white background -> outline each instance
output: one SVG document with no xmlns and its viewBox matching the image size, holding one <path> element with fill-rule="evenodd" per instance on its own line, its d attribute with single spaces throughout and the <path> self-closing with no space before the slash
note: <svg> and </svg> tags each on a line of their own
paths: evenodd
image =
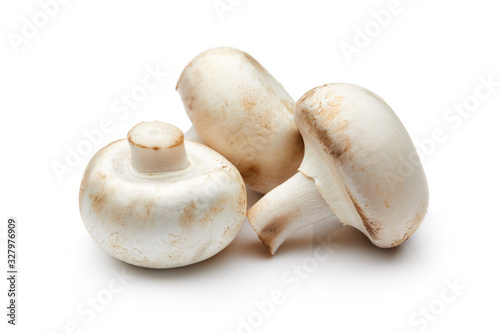
<svg viewBox="0 0 500 333">
<path fill-rule="evenodd" d="M 37 1 L 2 1 L 0 8 L 0 72 L 1 198 L 2 268 L 6 261 L 6 217 L 16 216 L 19 224 L 19 268 L 18 327 L 6 325 L 7 283 L 1 278 L 2 331 L 37 332 L 238 332 L 293 332 L 491 332 L 499 330 L 499 231 L 498 203 L 500 183 L 498 173 L 500 86 L 492 87 L 490 95 L 480 100 L 473 97 L 477 88 L 486 93 L 480 78 L 500 82 L 499 9 L 492 0 L 459 1 L 401 0 L 399 10 L 379 32 L 371 12 L 388 9 L 390 1 L 294 1 L 234 0 L 221 19 L 211 1 L 119 1 L 73 0 L 61 6 L 38 31 L 15 47 L 11 41 L 14 35 L 22 37 L 25 16 L 32 23 L 42 9 Z M 421 152 L 430 187 L 431 201 L 427 217 L 415 235 L 401 247 L 387 251 L 376 248 L 358 231 L 329 222 L 303 230 L 282 246 L 274 257 L 267 254 L 247 222 L 232 244 L 213 258 L 190 267 L 158 271 L 133 267 L 104 254 L 86 232 L 78 212 L 78 192 L 80 179 L 91 155 L 107 143 L 123 137 L 132 126 L 141 121 L 158 120 L 170 122 L 187 131 L 190 125 L 174 86 L 184 66 L 197 54 L 216 46 L 233 46 L 251 54 L 297 99 L 312 87 L 331 82 L 351 82 L 368 88 L 386 100 L 402 120 L 417 146 L 427 143 Z M 161 84 L 127 114 L 114 112 L 113 105 L 141 83 L 149 67 L 168 72 Z M 53 163 L 64 163 L 69 151 L 86 141 L 83 131 L 96 130 L 103 119 L 110 119 L 113 128 L 58 180 Z M 369 42 L 348 59 L 341 50 L 342 43 L 354 44 L 357 31 L 372 28 Z M 465 103 L 472 105 L 467 115 L 452 122 L 443 118 L 452 107 Z M 319 260 L 314 254 L 319 241 L 327 242 L 331 252 L 326 260 Z M 281 303 L 268 306 L 272 293 L 282 292 Z M 131 277 L 121 285 L 113 277 L 124 273 Z M 97 312 L 89 305 L 93 297 L 101 301 Z M 267 304 L 264 316 L 254 303 Z M 418 313 L 430 307 L 428 320 Z M 460 290 L 448 290 L 450 284 L 460 284 Z"/>
</svg>

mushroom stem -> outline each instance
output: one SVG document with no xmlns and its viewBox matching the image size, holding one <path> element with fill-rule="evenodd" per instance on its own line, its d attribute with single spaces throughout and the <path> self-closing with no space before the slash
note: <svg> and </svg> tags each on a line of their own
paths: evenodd
<svg viewBox="0 0 500 333">
<path fill-rule="evenodd" d="M 269 192 L 250 209 L 247 214 L 250 223 L 257 234 L 270 253 L 274 254 L 281 244 L 292 234 L 306 226 L 327 219 L 334 218 L 335 214 L 317 190 L 314 180 L 306 176 L 299 171 L 289 179 Z"/>
<path fill-rule="evenodd" d="M 174 126 L 163 122 L 142 122 L 132 128 L 128 133 L 127 137 L 131 150 L 131 163 L 134 168 L 141 173 L 156 173 L 176 171 L 187 168 L 189 164 L 184 144 L 184 136 L 181 130 Z"/>
</svg>

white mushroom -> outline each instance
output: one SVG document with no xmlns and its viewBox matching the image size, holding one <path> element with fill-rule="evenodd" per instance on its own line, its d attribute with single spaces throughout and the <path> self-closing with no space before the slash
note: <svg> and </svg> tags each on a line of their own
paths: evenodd
<svg viewBox="0 0 500 333">
<path fill-rule="evenodd" d="M 87 167 L 81 183 L 79 201 L 82 220 L 91 236 L 106 252 L 121 260 L 134 265 L 152 268 L 167 268 L 187 265 L 207 259 L 225 248 L 234 238 L 244 222 L 246 206 L 246 193 L 244 183 L 237 169 L 220 154 L 203 145 L 185 140 L 183 134 L 176 126 L 159 122 L 137 124 L 128 134 L 128 139 L 118 140 L 101 149 L 92 159 Z"/>
<path fill-rule="evenodd" d="M 258 192 L 265 193 L 283 182 L 295 173 L 303 158 L 304 148 L 301 136 L 293 121 L 294 101 L 277 81 L 251 56 L 241 51 L 230 48 L 215 48 L 202 53 L 189 63 L 180 76 L 177 87 L 189 118 L 203 142 L 223 155 L 237 167 L 248 186 Z"/>
<path fill-rule="evenodd" d="M 383 248 L 394 247 L 406 241 L 420 225 L 427 211 L 429 197 L 425 174 L 411 139 L 397 116 L 382 99 L 366 89 L 350 84 L 329 84 L 310 90 L 296 103 L 295 120 L 305 142 L 305 156 L 297 174 L 267 194 L 248 211 L 249 220 L 261 240 L 272 255 L 288 236 L 307 225 L 336 216 L 343 223 L 359 229 L 376 245 Z"/>
<path fill-rule="evenodd" d="M 206 145 L 202 139 L 196 131 L 194 127 L 191 126 L 184 134 L 185 140 L 186 140 L 197 142 Z"/>
</svg>

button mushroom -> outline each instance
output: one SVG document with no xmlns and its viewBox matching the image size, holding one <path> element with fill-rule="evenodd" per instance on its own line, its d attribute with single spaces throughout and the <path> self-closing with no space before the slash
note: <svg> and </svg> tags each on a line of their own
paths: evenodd
<svg viewBox="0 0 500 333">
<path fill-rule="evenodd" d="M 199 55 L 187 65 L 179 79 L 177 88 L 185 107 L 188 116 L 203 142 L 223 155 L 237 167 L 247 185 L 257 192 L 265 193 L 283 182 L 295 173 L 303 157 L 304 148 L 301 136 L 293 121 L 294 101 L 277 81 L 251 56 L 241 51 L 230 48 L 215 48 L 207 51 Z"/>
<path fill-rule="evenodd" d="M 248 211 L 249 221 L 265 246 L 273 254 L 288 236 L 307 225 L 336 216 L 345 225 L 353 226 L 365 234 L 374 245 L 384 248 L 395 247 L 408 239 L 420 225 L 427 211 L 428 203 L 428 189 L 425 174 L 411 139 L 395 113 L 382 99 L 366 89 L 350 84 L 329 84 L 308 91 L 297 103 L 295 111 L 295 120 L 305 142 L 305 156 L 297 174 L 267 194 Z"/>
<path fill-rule="evenodd" d="M 167 268 L 188 265 L 207 259 L 225 248 L 234 238 L 244 222 L 246 207 L 246 192 L 243 180 L 235 167 L 217 152 L 201 144 L 184 140 L 183 133 L 176 127 L 166 123 L 156 122 L 144 122 L 133 127 L 128 134 L 128 139 L 118 140 L 101 149 L 91 160 L 85 171 L 80 188 L 79 203 L 82 220 L 91 236 L 109 254 L 123 261 L 134 265 L 152 268 Z"/>
</svg>

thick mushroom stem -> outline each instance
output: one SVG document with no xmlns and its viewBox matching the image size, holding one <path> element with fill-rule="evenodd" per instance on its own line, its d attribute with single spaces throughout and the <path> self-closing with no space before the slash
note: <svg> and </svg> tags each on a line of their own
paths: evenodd
<svg viewBox="0 0 500 333">
<path fill-rule="evenodd" d="M 128 133 L 127 138 L 131 148 L 131 163 L 134 168 L 141 173 L 156 173 L 176 171 L 187 168 L 189 164 L 184 144 L 184 136 L 181 130 L 174 126 L 163 122 L 142 122 L 132 128 Z"/>
<path fill-rule="evenodd" d="M 274 254 L 281 244 L 292 234 L 306 226 L 327 219 L 335 218 L 335 214 L 319 192 L 316 187 L 313 179 L 306 176 L 299 171 L 289 179 L 269 192 L 250 209 L 247 214 L 250 223 L 257 234 L 270 253 Z"/>
</svg>

